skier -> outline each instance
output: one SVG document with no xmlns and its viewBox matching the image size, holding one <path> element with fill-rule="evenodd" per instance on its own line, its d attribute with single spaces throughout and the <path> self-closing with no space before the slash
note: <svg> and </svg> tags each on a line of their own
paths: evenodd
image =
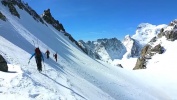
<svg viewBox="0 0 177 100">
<path fill-rule="evenodd" d="M 35 52 L 30 58 L 28 64 L 29 64 L 31 59 L 32 59 L 33 56 L 35 56 L 35 58 L 37 66 L 38 71 L 41 72 L 42 70 L 42 65 L 41 61 L 42 63 L 42 59 L 44 63 L 44 59 L 42 54 L 38 46 L 35 50 Z"/>
<path fill-rule="evenodd" d="M 49 59 L 49 55 L 50 53 L 48 49 L 45 54 L 47 54 L 47 59 Z"/>
<path fill-rule="evenodd" d="M 56 60 L 57 63 L 57 54 L 58 53 L 54 54 L 53 55 Z"/>
</svg>

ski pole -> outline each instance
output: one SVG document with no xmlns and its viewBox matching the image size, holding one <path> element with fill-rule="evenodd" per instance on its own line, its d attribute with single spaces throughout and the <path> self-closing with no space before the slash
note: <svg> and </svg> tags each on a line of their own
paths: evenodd
<svg viewBox="0 0 177 100">
<path fill-rule="evenodd" d="M 29 59 L 28 64 L 29 66 L 30 61 Z"/>
<path fill-rule="evenodd" d="M 37 38 L 37 45 L 39 48 L 39 40 Z"/>
<path fill-rule="evenodd" d="M 33 43 L 33 44 L 35 48 L 35 44 L 33 40 L 32 39 Z"/>
</svg>

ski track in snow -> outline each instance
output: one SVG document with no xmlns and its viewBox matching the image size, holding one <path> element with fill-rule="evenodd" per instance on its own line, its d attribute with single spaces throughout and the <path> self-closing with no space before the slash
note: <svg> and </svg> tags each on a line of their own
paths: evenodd
<svg viewBox="0 0 177 100">
<path fill-rule="evenodd" d="M 103 62 L 94 60 L 86 55 L 72 42 L 62 33 L 55 30 L 52 26 L 47 24 L 47 26 L 37 22 L 23 10 L 21 10 L 16 6 L 17 11 L 20 12 L 21 18 L 19 19 L 10 14 L 8 8 L 3 6 L 0 2 L 0 11 L 7 17 L 8 21 L 6 22 L 0 20 L 0 54 L 8 61 L 9 72 L 0 72 L 0 98 L 7 100 L 74 100 L 169 100 L 176 99 L 176 78 L 164 75 L 163 71 L 157 75 L 156 72 L 159 69 L 153 70 L 152 68 L 154 64 L 158 66 L 162 66 L 166 60 L 161 58 L 157 55 L 158 60 L 151 60 L 151 63 L 148 64 L 150 70 L 133 71 L 112 66 Z M 28 65 L 28 61 L 31 55 L 34 51 L 34 46 L 39 46 L 43 54 L 44 54 L 47 48 L 51 52 L 50 59 L 45 59 L 43 64 L 43 72 L 41 73 L 38 72 L 36 66 L 35 58 L 32 58 Z M 58 62 L 55 62 L 55 59 L 51 56 L 57 51 L 59 57 Z M 154 83 L 157 79 L 159 80 L 158 85 Z M 168 46 L 164 44 L 168 49 L 173 47 Z M 175 46 L 177 43 L 174 42 L 173 46 Z M 174 70 L 173 74 L 176 75 L 175 70 Z M 164 54 L 169 53 L 169 50 Z M 163 79 L 167 80 L 166 83 Z M 170 87 L 171 84 L 174 87 Z M 133 64 L 128 61 L 128 63 Z M 168 70 L 170 74 L 171 71 Z M 174 58 L 177 56 L 173 56 Z M 134 59 L 132 62 L 134 63 Z M 127 66 L 126 62 L 124 62 Z M 165 58 L 164 56 L 161 57 Z M 172 64 L 176 65 L 175 63 Z"/>
<path fill-rule="evenodd" d="M 40 74 L 38 73 L 37 68 L 31 68 L 28 70 L 23 70 L 21 74 L 18 72 L 15 71 L 21 67 L 17 66 L 10 65 L 14 68 L 14 73 L 11 71 L 7 73 L 4 74 L 6 74 L 13 73 L 11 74 L 18 73 L 16 76 L 7 82 L 6 81 L 2 76 L 1 81 L 1 87 L 7 85 L 7 83 L 10 83 L 3 92 L 2 90 L 1 93 L 6 94 L 14 94 L 18 91 L 20 94 L 17 95 L 28 96 L 28 98 L 38 99 L 42 99 L 42 95 L 44 91 L 37 91 L 38 88 L 41 88 L 38 90 L 47 90 L 46 93 L 49 92 L 50 94 L 57 95 L 57 94 L 59 90 L 55 90 L 55 87 L 51 88 L 50 89 L 47 85 L 45 86 L 46 83 L 48 83 L 48 81 L 52 81 L 53 83 L 57 83 L 58 85 L 58 86 L 62 87 L 68 91 L 72 91 L 71 92 L 72 95 L 76 94 L 80 96 L 80 97 L 82 96 L 72 90 L 67 81 L 68 85 L 69 86 L 65 86 L 56 81 L 56 80 L 60 80 L 59 78 L 65 79 L 66 81 L 68 80 L 58 74 L 61 74 L 59 73 L 54 69 L 50 69 L 44 70 L 44 72 Z M 9 48 L 12 47 L 16 47 L 16 46 L 11 44 L 11 46 L 10 47 L 4 46 L 4 45 L 0 43 L 0 46 L 5 49 L 2 49 L 1 52 L 1 54 L 5 57 L 7 61 L 16 65 L 20 64 L 20 60 L 22 60 L 22 58 L 20 59 L 14 59 L 14 56 L 16 56 L 19 54 L 13 56 L 13 57 L 9 56 L 9 54 L 2 53 L 6 51 L 2 51 L 3 50 L 12 50 L 11 53 L 14 54 L 16 51 L 13 52 L 14 48 Z M 48 80 L 45 82 L 39 82 L 42 80 L 36 79 L 37 78 L 32 76 L 34 75 L 34 76 L 36 75 L 40 77 L 41 79 L 41 76 L 44 80 Z M 26 64 L 21 64 L 22 68 L 25 68 L 30 66 Z M 36 67 L 36 64 L 33 63 L 29 65 L 31 65 Z M 30 89 L 31 87 L 35 87 L 36 90 Z M 28 90 L 26 94 L 24 94 L 24 92 L 25 91 Z M 9 42 L 5 40 L 4 40 L 3 41 L 7 43 Z M 47 67 L 47 64 L 45 64 L 45 67 Z M 9 88 L 13 87 L 13 89 L 9 89 Z M 24 51 L 18 50 L 19 51 L 23 52 Z M 15 67 L 17 68 L 15 70 L 14 66 Z M 49 76 L 47 75 L 48 73 L 49 75 Z M 74 97 L 73 100 L 75 100 Z M 19 92 L 22 91 L 23 91 L 23 92 Z M 1 39 L 3 39 L 2 37 Z M 50 85 L 49 83 L 48 85 Z M 61 98 L 63 98 L 62 96 Z M 60 98 L 60 95 L 59 96 Z"/>
</svg>

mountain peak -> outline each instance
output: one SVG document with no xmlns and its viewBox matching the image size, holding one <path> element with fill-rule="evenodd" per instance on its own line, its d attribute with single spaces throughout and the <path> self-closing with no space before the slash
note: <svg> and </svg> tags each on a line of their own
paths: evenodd
<svg viewBox="0 0 177 100">
<path fill-rule="evenodd" d="M 126 35 L 124 38 L 123 42 L 126 41 L 128 41 L 132 39 L 130 36 L 131 35 Z"/>
<path fill-rule="evenodd" d="M 54 27 L 59 31 L 61 31 L 65 32 L 65 30 L 62 24 L 61 23 L 60 24 L 58 20 L 54 19 L 51 13 L 50 14 L 50 9 L 44 10 L 44 13 L 42 15 L 43 19 L 48 23 L 52 25 Z"/>
<path fill-rule="evenodd" d="M 126 48 L 123 45 L 121 41 L 116 38 L 113 38 L 109 39 L 106 38 L 102 39 L 97 39 L 97 41 L 89 41 L 85 43 L 82 42 L 84 41 L 80 41 L 80 42 L 87 52 L 88 55 L 94 58 L 95 58 L 95 57 L 107 62 L 110 62 L 108 61 L 116 59 L 120 59 L 122 58 L 124 53 L 126 52 Z M 90 55 L 93 54 L 97 56 Z M 93 53 L 90 53 L 91 52 Z"/>
<path fill-rule="evenodd" d="M 142 23 L 138 25 L 137 28 L 138 29 L 142 29 L 148 27 L 155 27 L 157 25 L 153 25 L 149 23 Z"/>
<path fill-rule="evenodd" d="M 132 36 L 132 38 L 138 41 L 143 45 L 147 44 L 150 40 L 158 34 L 162 28 L 166 27 L 167 25 L 164 24 L 160 25 L 156 26 L 158 25 L 154 25 L 147 23 L 141 23 L 143 24 L 139 24 L 136 31 L 135 35 Z"/>
<path fill-rule="evenodd" d="M 169 25 L 169 26 L 173 26 L 177 25 L 177 19 L 176 19 L 172 21 L 171 21 Z"/>
</svg>

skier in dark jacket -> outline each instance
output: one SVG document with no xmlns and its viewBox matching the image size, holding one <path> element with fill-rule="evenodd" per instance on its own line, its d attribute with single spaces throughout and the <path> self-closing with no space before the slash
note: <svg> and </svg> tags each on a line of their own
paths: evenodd
<svg viewBox="0 0 177 100">
<path fill-rule="evenodd" d="M 57 53 L 53 55 L 57 63 Z"/>
<path fill-rule="evenodd" d="M 47 59 L 49 59 L 49 55 L 50 53 L 48 49 L 45 54 L 47 55 Z"/>
<path fill-rule="evenodd" d="M 37 66 L 38 71 L 41 72 L 42 70 L 42 65 L 41 61 L 42 63 L 42 59 L 44 63 L 44 59 L 42 54 L 39 48 L 36 48 L 35 51 L 35 53 L 31 55 L 33 56 L 30 57 L 28 64 L 34 55 L 35 56 L 35 58 Z"/>
</svg>

